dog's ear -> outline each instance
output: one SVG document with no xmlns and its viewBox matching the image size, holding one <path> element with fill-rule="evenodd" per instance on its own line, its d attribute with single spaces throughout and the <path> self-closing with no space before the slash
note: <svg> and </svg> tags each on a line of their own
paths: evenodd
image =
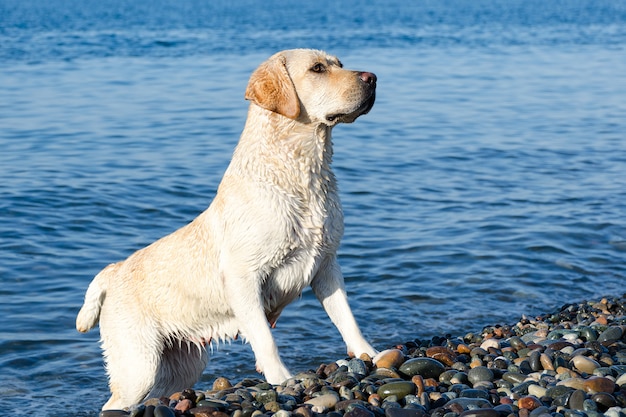
<svg viewBox="0 0 626 417">
<path fill-rule="evenodd" d="M 282 55 L 277 55 L 260 65 L 252 74 L 245 93 L 245 98 L 266 109 L 275 112 L 292 119 L 296 119 L 300 114 L 300 103 L 293 82 L 290 77 L 286 67 L 286 58 Z"/>
</svg>

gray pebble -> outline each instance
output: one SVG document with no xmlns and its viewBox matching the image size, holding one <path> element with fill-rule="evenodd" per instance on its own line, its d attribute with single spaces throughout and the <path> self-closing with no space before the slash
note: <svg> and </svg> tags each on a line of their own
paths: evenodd
<svg viewBox="0 0 626 417">
<path fill-rule="evenodd" d="M 494 374 L 492 370 L 484 366 L 478 366 L 469 370 L 467 374 L 468 381 L 472 384 L 476 384 L 477 382 L 486 381 L 494 381 Z"/>
<path fill-rule="evenodd" d="M 513 372 L 507 372 L 503 374 L 502 378 L 505 380 L 510 382 L 514 384 L 518 384 L 523 382 L 527 377 L 527 376 L 521 373 Z"/>
<path fill-rule="evenodd" d="M 480 398 L 457 398 L 447 403 L 448 408 L 451 405 L 456 404 L 460 406 L 465 410 L 480 408 L 494 408 L 488 400 Z"/>
<path fill-rule="evenodd" d="M 459 395 L 460 398 L 478 398 L 489 399 L 489 392 L 485 390 L 475 389 L 466 389 L 462 391 L 461 391 Z"/>
<path fill-rule="evenodd" d="M 558 386 L 551 387 L 547 389 L 546 395 L 554 399 L 561 396 L 566 395 L 567 395 L 575 389 L 572 389 L 572 388 L 560 385 L 556 385 Z"/>
<path fill-rule="evenodd" d="M 509 343 L 514 350 L 518 351 L 527 347 L 526 343 L 519 337 L 518 336 L 514 336 L 509 339 Z"/>
<path fill-rule="evenodd" d="M 568 405 L 570 409 L 579 410 L 583 410 L 583 404 L 586 398 L 586 394 L 584 391 L 580 390 L 576 390 L 571 393 L 571 394 L 568 401 Z"/>
<path fill-rule="evenodd" d="M 368 373 L 367 367 L 364 362 L 364 361 L 358 358 L 352 358 L 348 363 L 348 371 L 354 373 L 362 375 L 367 375 Z"/>
<path fill-rule="evenodd" d="M 616 326 L 609 327 L 603 332 L 599 335 L 597 341 L 601 343 L 604 342 L 614 342 L 621 339 L 623 332 L 621 328 Z"/>
</svg>

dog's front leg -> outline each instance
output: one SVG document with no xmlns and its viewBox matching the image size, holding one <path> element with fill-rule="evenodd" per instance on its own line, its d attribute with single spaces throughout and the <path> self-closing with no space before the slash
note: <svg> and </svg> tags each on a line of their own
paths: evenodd
<svg viewBox="0 0 626 417">
<path fill-rule="evenodd" d="M 275 385 L 280 384 L 292 376 L 280 358 L 277 347 L 265 315 L 261 295 L 260 280 L 243 278 L 239 275 L 227 276 L 223 274 L 225 285 L 230 295 L 230 305 L 237 321 L 241 332 L 245 338 L 250 344 L 255 355 L 257 371 L 263 373 L 268 382 Z"/>
<path fill-rule="evenodd" d="M 326 261 L 321 267 L 311 284 L 314 293 L 323 306 L 328 315 L 339 331 L 347 346 L 348 353 L 357 357 L 364 353 L 372 357 L 378 352 L 364 339 L 349 306 L 345 289 L 343 276 L 339 266 L 334 256 Z"/>
</svg>

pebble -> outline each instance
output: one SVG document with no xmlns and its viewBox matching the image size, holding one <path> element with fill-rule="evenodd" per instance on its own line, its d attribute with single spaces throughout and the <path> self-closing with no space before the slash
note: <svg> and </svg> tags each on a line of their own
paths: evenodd
<svg viewBox="0 0 626 417">
<path fill-rule="evenodd" d="M 339 401 L 339 396 L 333 393 L 329 393 L 312 398 L 303 404 L 308 404 L 319 409 L 323 408 L 324 409 L 332 409 Z"/>
<path fill-rule="evenodd" d="M 408 417 L 626 417 L 626 296 L 569 304 L 547 314 L 536 316 L 523 316 L 516 324 L 488 326 L 481 331 L 454 337 L 450 335 L 408 341 L 403 344 L 392 344 L 372 358 L 366 355 L 358 358 L 344 358 L 298 374 L 280 386 L 273 386 L 258 378 L 247 378 L 235 383 L 224 377 L 216 378 L 208 391 L 189 389 L 165 399 L 152 398 L 130 411 L 109 410 L 99 413 L 101 417 Z"/>
<path fill-rule="evenodd" d="M 384 399 L 392 395 L 399 399 L 403 399 L 406 395 L 415 394 L 416 390 L 416 386 L 413 382 L 407 381 L 394 381 L 383 385 L 378 388 L 377 393 L 382 399 Z"/>
<path fill-rule="evenodd" d="M 598 336 L 597 341 L 600 342 L 614 342 L 621 339 L 623 334 L 622 328 L 617 326 L 610 326 Z"/>
<path fill-rule="evenodd" d="M 537 384 L 532 384 L 528 386 L 528 394 L 536 397 L 539 398 L 547 396 L 547 388 L 541 386 Z"/>
<path fill-rule="evenodd" d="M 603 377 L 592 377 L 583 381 L 583 387 L 586 392 L 594 393 L 598 393 L 602 392 L 607 393 L 612 393 L 615 389 L 615 383 L 611 380 L 607 378 Z"/>
<path fill-rule="evenodd" d="M 499 416 L 499 412 L 497 410 L 493 409 L 471 409 L 473 410 L 468 410 L 463 412 L 458 416 L 460 417 L 497 417 Z"/>
<path fill-rule="evenodd" d="M 518 401 L 518 407 L 520 408 L 524 408 L 529 410 L 533 410 L 543 405 L 539 399 L 533 396 L 527 396 L 520 398 Z"/>
<path fill-rule="evenodd" d="M 403 353 L 398 349 L 388 349 L 380 352 L 374 357 L 373 361 L 376 366 L 380 368 L 398 368 L 405 361 L 405 357 Z"/>
<path fill-rule="evenodd" d="M 573 358 L 572 361 L 575 368 L 581 372 L 586 372 L 584 373 L 592 374 L 596 369 L 600 367 L 600 364 L 594 360 L 585 356 L 578 355 Z"/>
<path fill-rule="evenodd" d="M 434 359 L 425 357 L 421 357 L 419 358 L 409 359 L 400 366 L 399 371 L 404 374 L 410 377 L 417 375 L 421 375 L 424 379 L 431 378 L 437 379 L 445 370 L 444 364 Z"/>
<path fill-rule="evenodd" d="M 494 378 L 494 374 L 492 370 L 484 366 L 478 366 L 469 370 L 467 374 L 467 378 L 470 383 L 475 384 L 479 382 L 488 381 L 492 382 Z"/>
</svg>

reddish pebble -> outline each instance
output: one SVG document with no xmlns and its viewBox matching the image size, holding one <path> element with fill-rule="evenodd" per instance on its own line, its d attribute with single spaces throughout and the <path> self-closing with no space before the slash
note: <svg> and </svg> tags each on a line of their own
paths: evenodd
<svg viewBox="0 0 626 417">
<path fill-rule="evenodd" d="M 513 400 L 511 398 L 507 397 L 501 397 L 500 400 L 500 404 L 513 404 Z"/>
<path fill-rule="evenodd" d="M 367 402 L 373 406 L 375 407 L 379 407 L 382 401 L 380 395 L 376 394 L 371 394 L 368 398 Z"/>
<path fill-rule="evenodd" d="M 378 368 L 386 368 L 388 369 L 393 368 L 397 368 L 405 362 L 404 354 L 400 350 L 396 349 L 389 349 L 379 353 L 373 360 L 375 364 Z"/>
<path fill-rule="evenodd" d="M 191 400 L 187 399 L 183 399 L 176 404 L 175 410 L 180 411 L 183 413 L 189 410 L 193 407 L 193 404 Z"/>
<path fill-rule="evenodd" d="M 607 393 L 613 393 L 615 389 L 615 383 L 611 380 L 607 378 L 601 377 L 592 377 L 584 381 L 583 386 L 585 391 L 591 393 L 598 393 L 602 392 Z"/>
<path fill-rule="evenodd" d="M 424 385 L 428 387 L 438 387 L 439 385 L 437 381 L 435 379 L 431 378 L 428 378 L 424 380 Z"/>
<path fill-rule="evenodd" d="M 537 408 L 542 405 L 541 401 L 539 401 L 536 397 L 532 396 L 527 396 L 520 398 L 518 401 L 518 406 L 520 409 L 524 409 L 533 410 Z"/>
<path fill-rule="evenodd" d="M 411 381 L 416 385 L 417 389 L 417 394 L 415 395 L 420 396 L 424 391 L 425 393 L 425 387 L 423 378 L 419 375 L 416 375 L 412 377 Z"/>
<path fill-rule="evenodd" d="M 457 352 L 460 354 L 468 354 L 472 351 L 471 350 L 467 345 L 463 344 L 459 344 L 457 347 Z"/>
</svg>

